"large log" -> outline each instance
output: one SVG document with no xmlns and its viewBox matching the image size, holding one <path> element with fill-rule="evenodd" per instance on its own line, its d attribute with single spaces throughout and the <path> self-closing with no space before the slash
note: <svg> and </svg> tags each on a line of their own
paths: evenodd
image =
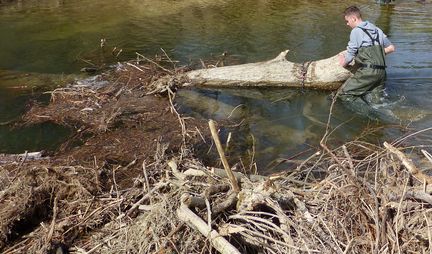
<svg viewBox="0 0 432 254">
<path fill-rule="evenodd" d="M 291 87 L 302 87 L 314 89 L 331 90 L 337 89 L 346 80 L 352 75 L 351 71 L 342 67 L 338 64 L 338 55 L 325 59 L 303 63 L 296 63 L 288 61 L 286 57 L 288 50 L 282 52 L 275 58 L 271 60 L 262 62 L 252 63 L 230 66 L 213 68 L 196 70 L 186 73 L 186 76 L 190 79 L 191 83 L 197 86 L 236 87 L 266 86 Z"/>
</svg>

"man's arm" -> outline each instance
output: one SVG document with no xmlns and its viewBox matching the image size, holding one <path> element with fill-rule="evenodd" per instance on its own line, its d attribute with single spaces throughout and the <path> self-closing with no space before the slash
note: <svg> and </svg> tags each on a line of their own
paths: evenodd
<svg viewBox="0 0 432 254">
<path fill-rule="evenodd" d="M 394 52 L 395 50 L 395 48 L 393 44 L 390 44 L 390 45 L 384 48 L 385 54 L 389 54 Z"/>
<path fill-rule="evenodd" d="M 394 46 L 388 38 L 387 35 L 386 35 L 380 30 L 378 30 L 382 33 L 383 39 L 383 43 L 385 54 L 389 54 L 395 51 L 395 47 Z"/>
<path fill-rule="evenodd" d="M 339 64 L 343 67 L 347 66 L 354 58 L 358 51 L 361 45 L 361 35 L 358 28 L 355 28 L 351 31 L 350 36 L 350 40 L 348 43 L 347 50 L 344 54 L 340 54 L 339 57 Z"/>
</svg>

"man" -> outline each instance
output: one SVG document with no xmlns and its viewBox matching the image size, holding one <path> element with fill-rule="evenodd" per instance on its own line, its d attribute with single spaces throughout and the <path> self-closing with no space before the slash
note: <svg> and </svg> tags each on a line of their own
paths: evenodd
<svg viewBox="0 0 432 254">
<path fill-rule="evenodd" d="M 363 21 L 360 10 L 355 6 L 350 6 L 344 12 L 344 18 L 347 23 L 352 29 L 346 53 L 339 55 L 339 64 L 344 67 L 351 63 L 353 59 L 358 68 L 354 75 L 345 82 L 341 88 L 340 99 L 350 101 L 360 98 L 364 99 L 365 95 L 373 94 L 375 98 L 379 92 L 383 90 L 383 86 L 386 75 L 385 55 L 394 52 L 395 48 L 381 29 L 380 29 L 373 24 L 367 21 Z"/>
</svg>

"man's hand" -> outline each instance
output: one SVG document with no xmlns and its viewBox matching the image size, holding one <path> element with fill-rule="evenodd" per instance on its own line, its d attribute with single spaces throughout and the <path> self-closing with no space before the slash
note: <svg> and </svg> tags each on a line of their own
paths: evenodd
<svg viewBox="0 0 432 254">
<path fill-rule="evenodd" d="M 341 52 L 338 56 L 339 61 L 339 65 L 343 67 L 347 66 L 346 65 L 345 59 L 345 55 L 342 53 Z"/>
</svg>

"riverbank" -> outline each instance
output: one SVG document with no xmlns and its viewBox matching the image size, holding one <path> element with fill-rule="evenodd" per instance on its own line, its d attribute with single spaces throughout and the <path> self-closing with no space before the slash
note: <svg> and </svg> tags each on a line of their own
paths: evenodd
<svg viewBox="0 0 432 254">
<path fill-rule="evenodd" d="M 178 114 L 173 101 L 177 87 L 188 81 L 179 79 L 172 73 L 182 73 L 185 69 L 168 69 L 156 62 L 144 63 L 129 62 L 118 65 L 113 71 L 54 90 L 49 106 L 36 105 L 23 116 L 21 124 L 29 125 L 48 121 L 67 126 L 74 130 L 74 135 L 54 153 L 36 160 L 27 160 L 25 155 L 18 161 L 0 164 L 0 250 L 5 253 L 69 253 L 260 253 L 317 252 L 331 253 L 412 252 L 428 253 L 432 245 L 431 229 L 432 217 L 432 178 L 423 169 L 430 170 L 431 158 L 422 146 L 402 148 L 403 138 L 383 147 L 356 140 L 334 149 L 327 147 L 324 138 L 321 144 L 322 149 L 305 160 L 292 162 L 295 166 L 282 173 L 264 176 L 242 174 L 249 166 L 237 167 L 234 172 L 235 180 L 229 179 L 222 165 L 209 164 L 205 156 L 219 159 L 207 122 Z M 408 156 L 417 155 L 418 159 L 415 166 Z"/>
</svg>

